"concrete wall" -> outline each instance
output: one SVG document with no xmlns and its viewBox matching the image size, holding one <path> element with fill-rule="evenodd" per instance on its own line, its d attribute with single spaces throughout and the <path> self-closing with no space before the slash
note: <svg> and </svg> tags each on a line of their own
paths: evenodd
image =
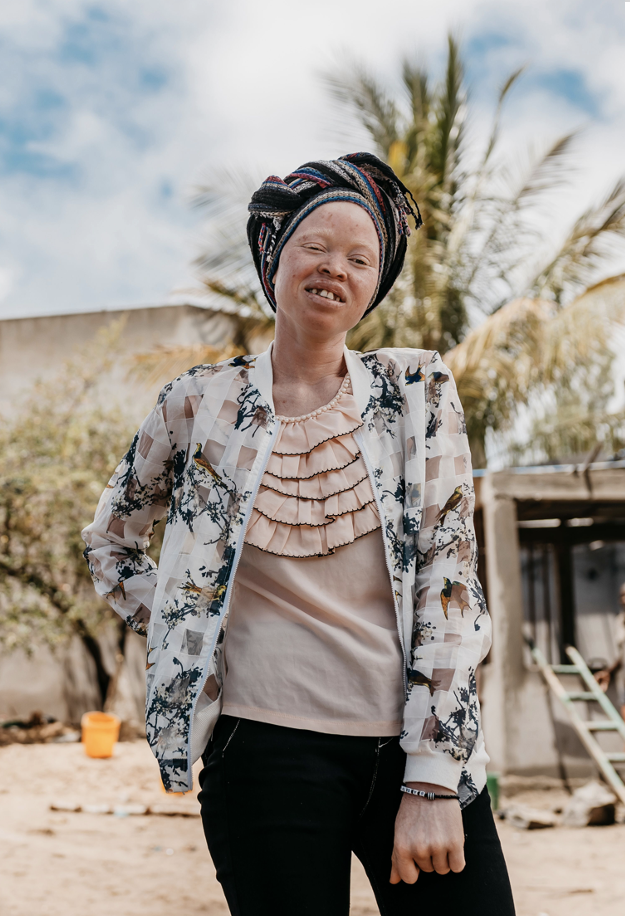
<svg viewBox="0 0 630 918">
<path fill-rule="evenodd" d="M 38 378 L 48 379 L 59 373 L 65 360 L 75 355 L 95 338 L 100 330 L 122 319 L 125 323 L 117 346 L 116 363 L 108 377 L 102 381 L 101 392 L 120 401 L 133 402 L 134 410 L 141 417 L 154 404 L 159 385 L 145 386 L 129 378 L 133 355 L 151 351 L 157 346 L 193 345 L 204 344 L 220 347 L 229 339 L 234 324 L 229 315 L 192 305 L 184 304 L 16 319 L 0 320 L 0 414 L 9 415 L 16 410 L 20 398 Z"/>
<path fill-rule="evenodd" d="M 20 650 L 0 655 L 0 722 L 12 719 L 26 719 L 36 710 L 68 723 L 78 723 L 84 711 L 98 709 L 100 705 L 92 660 L 86 653 L 79 639 L 75 638 L 67 645 L 52 650 L 41 646 L 30 656 Z M 143 722 L 145 686 L 145 640 L 129 630 L 126 637 L 125 656 L 125 686 L 128 692 L 124 702 L 131 710 L 136 721 Z M 104 633 L 100 640 L 106 666 L 111 673 L 115 666 L 114 655 L 117 633 L 112 629 L 110 633 Z"/>
</svg>

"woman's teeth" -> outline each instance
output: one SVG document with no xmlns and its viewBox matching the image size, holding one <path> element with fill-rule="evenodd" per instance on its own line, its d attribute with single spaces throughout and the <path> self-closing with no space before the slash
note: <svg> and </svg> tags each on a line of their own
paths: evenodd
<svg viewBox="0 0 630 918">
<path fill-rule="evenodd" d="M 341 299 L 330 291 L 322 289 L 311 288 L 306 291 L 314 294 L 330 299 L 341 302 Z"/>
</svg>

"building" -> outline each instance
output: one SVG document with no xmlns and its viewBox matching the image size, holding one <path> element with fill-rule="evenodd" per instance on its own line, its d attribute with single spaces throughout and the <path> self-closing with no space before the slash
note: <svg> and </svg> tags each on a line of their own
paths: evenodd
<svg viewBox="0 0 630 918">
<path fill-rule="evenodd" d="M 45 380 L 53 377 L 61 371 L 65 360 L 78 354 L 95 339 L 98 333 L 109 326 L 118 325 L 120 333 L 116 346 L 116 366 L 103 382 L 102 391 L 109 396 L 127 403 L 131 383 L 129 377 L 136 355 L 150 352 L 156 348 L 203 344 L 220 348 L 230 339 L 234 325 L 234 310 L 220 305 L 209 308 L 207 300 L 193 298 L 160 305 L 59 315 L 51 315 L 0 320 L 0 415 L 9 415 L 16 409 L 20 399 L 38 377 Z M 134 409 L 139 421 L 155 402 L 156 387 L 141 387 L 134 382 Z"/>
<path fill-rule="evenodd" d="M 483 725 L 493 770 L 503 773 L 550 774 L 589 775 L 595 768 L 570 724 L 560 703 L 549 696 L 524 641 L 524 633 L 532 637 L 550 663 L 565 662 L 564 646 L 574 645 L 594 670 L 612 663 L 617 654 L 614 638 L 615 619 L 619 612 L 618 597 L 624 578 L 624 461 L 600 462 L 587 467 L 563 466 L 511 469 L 493 473 L 477 473 L 479 525 L 483 579 L 493 624 L 493 645 L 487 663 L 480 668 Z M 617 735 L 599 739 L 604 748 L 616 749 Z"/>
</svg>

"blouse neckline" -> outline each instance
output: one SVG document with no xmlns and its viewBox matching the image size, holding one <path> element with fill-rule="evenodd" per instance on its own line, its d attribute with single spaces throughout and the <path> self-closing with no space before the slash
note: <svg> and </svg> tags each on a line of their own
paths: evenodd
<svg viewBox="0 0 630 918">
<path fill-rule="evenodd" d="M 339 389 L 333 399 L 325 405 L 307 414 L 294 417 L 276 415 L 277 420 L 284 424 L 291 423 L 297 423 L 306 421 L 312 418 L 320 416 L 324 412 L 334 408 L 341 398 L 348 392 L 350 385 L 350 376 L 347 372 Z"/>
</svg>

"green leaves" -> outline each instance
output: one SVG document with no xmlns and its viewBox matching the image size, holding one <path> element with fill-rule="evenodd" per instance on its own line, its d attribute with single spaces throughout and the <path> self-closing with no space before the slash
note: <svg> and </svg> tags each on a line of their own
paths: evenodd
<svg viewBox="0 0 630 918">
<path fill-rule="evenodd" d="M 550 260 L 543 263 L 529 283 L 531 291 L 560 302 L 565 301 L 568 295 L 577 293 L 587 285 L 595 273 L 615 251 L 615 243 L 621 240 L 625 227 L 625 202 L 624 183 L 620 179 L 601 201 L 587 208 L 570 229 L 567 235 Z"/>
<path fill-rule="evenodd" d="M 98 498 L 130 440 L 129 423 L 118 410 L 101 408 L 94 396 L 95 383 L 112 364 L 122 325 L 108 329 L 80 357 L 68 363 L 57 379 L 35 384 L 14 417 L 0 419 L 0 641 L 9 648 L 20 646 L 30 651 L 38 641 L 54 645 L 81 631 L 96 634 L 104 621 L 112 616 L 108 606 L 96 596 L 82 553 L 81 529 L 92 519 Z"/>
<path fill-rule="evenodd" d="M 342 109 L 350 108 L 357 120 L 367 131 L 372 138 L 378 155 L 387 160 L 391 145 L 400 139 L 400 129 L 401 115 L 396 102 L 369 72 L 360 65 L 356 65 L 342 73 L 330 73 L 324 76 L 323 80 L 332 97 Z"/>
<path fill-rule="evenodd" d="M 595 285 L 564 307 L 545 299 L 519 298 L 500 309 L 473 330 L 459 346 L 444 356 L 454 375 L 466 415 L 473 457 L 477 465 L 485 463 L 486 434 L 489 430 L 502 435 L 506 461 L 521 462 L 564 458 L 585 452 L 599 441 L 610 453 L 619 449 L 622 441 L 622 415 L 609 407 L 614 392 L 613 367 L 622 329 L 625 278 L 617 275 Z"/>
</svg>

